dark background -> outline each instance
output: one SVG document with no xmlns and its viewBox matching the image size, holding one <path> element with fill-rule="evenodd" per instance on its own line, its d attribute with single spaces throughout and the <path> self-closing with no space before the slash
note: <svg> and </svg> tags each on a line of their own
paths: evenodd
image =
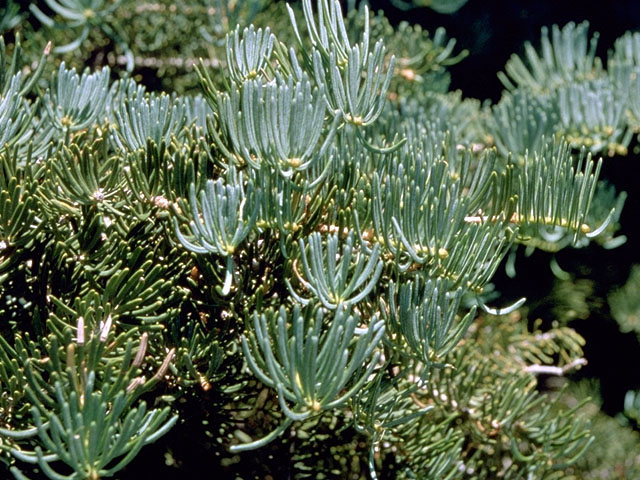
<svg viewBox="0 0 640 480">
<path fill-rule="evenodd" d="M 571 21 L 579 23 L 585 20 L 589 21 L 591 30 L 600 34 L 598 54 L 604 58 L 616 39 L 627 31 L 640 30 L 640 0 L 617 0 L 594 2 L 565 0 L 470 0 L 453 15 L 439 14 L 428 8 L 421 8 L 404 11 L 394 7 L 388 0 L 370 0 L 370 4 L 373 10 L 383 9 L 387 17 L 395 24 L 402 20 L 420 24 L 432 32 L 439 26 L 445 27 L 449 36 L 457 39 L 459 48 L 467 48 L 471 55 L 458 65 L 451 67 L 452 79 L 452 89 L 461 89 L 466 96 L 482 99 L 488 98 L 498 102 L 503 88 L 496 75 L 504 66 L 511 54 L 523 52 L 524 41 L 530 41 L 535 45 L 539 44 L 541 27 L 556 24 L 562 26 Z"/>
</svg>

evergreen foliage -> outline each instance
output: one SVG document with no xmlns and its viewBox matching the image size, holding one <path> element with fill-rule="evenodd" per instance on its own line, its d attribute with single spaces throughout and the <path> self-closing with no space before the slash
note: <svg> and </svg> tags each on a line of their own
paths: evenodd
<svg viewBox="0 0 640 480">
<path fill-rule="evenodd" d="M 631 270 L 630 275 L 625 285 L 611 293 L 609 299 L 612 315 L 619 325 L 622 332 L 634 332 L 640 335 L 640 318 L 638 315 L 640 312 L 640 307 L 637 294 L 640 287 L 640 267 L 634 265 Z"/>
<path fill-rule="evenodd" d="M 640 394 L 628 392 L 622 421 L 614 426 L 580 388 L 551 388 L 540 379 L 545 375 L 562 378 L 585 365 L 584 341 L 572 323 L 589 315 L 589 285 L 574 289 L 573 278 L 552 259 L 558 301 L 550 319 L 527 318 L 527 301 L 501 297 L 491 282 L 503 262 L 512 276 L 517 249 L 554 253 L 569 248 L 618 247 L 626 237 L 616 236 L 625 196 L 599 179 L 605 156 L 626 155 L 640 125 L 640 37 L 628 33 L 616 42 L 605 65 L 596 55 L 597 34 L 590 37 L 586 23 L 542 30 L 540 47 L 526 45 L 524 59 L 514 54 L 499 77 L 506 87 L 501 101 L 491 106 L 450 91 L 447 68 L 466 57 L 441 28 L 434 35 L 406 22 L 393 27 L 381 12 L 372 16 L 366 4 L 303 0 L 292 4 L 214 0 L 144 3 L 127 0 L 47 0 L 31 2 L 28 11 L 11 2 L 0 12 L 0 82 L 0 459 L 15 478 L 92 479 L 132 475 L 148 444 L 165 445 L 186 431 L 189 443 L 205 442 L 226 471 L 257 468 L 249 450 L 287 458 L 263 473 L 300 478 L 612 478 L 584 453 L 599 448 L 608 432 L 619 431 L 630 448 L 639 448 Z M 625 331 L 638 330 L 637 266 L 627 285 L 610 295 L 611 313 Z M 441 14 L 458 10 L 466 1 L 441 1 L 425 2 Z M 148 88 L 141 81 L 142 68 L 152 68 L 161 82 Z M 640 470 L 637 456 L 620 466 L 629 479 Z M 614 450 L 601 461 L 624 462 Z M 143 22 L 162 23 L 157 29 L 138 28 Z M 16 31 L 25 29 L 24 49 Z M 55 44 L 37 44 L 52 35 Z"/>
</svg>

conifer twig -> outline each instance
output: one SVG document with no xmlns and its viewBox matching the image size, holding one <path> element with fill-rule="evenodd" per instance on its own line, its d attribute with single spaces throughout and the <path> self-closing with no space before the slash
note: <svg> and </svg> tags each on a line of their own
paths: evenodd
<svg viewBox="0 0 640 480">
<path fill-rule="evenodd" d="M 587 360 L 584 358 L 579 358 L 561 367 L 536 364 L 533 364 L 525 367 L 524 370 L 529 373 L 538 374 L 542 374 L 559 376 L 563 376 L 569 371 L 577 368 L 587 364 Z"/>
</svg>

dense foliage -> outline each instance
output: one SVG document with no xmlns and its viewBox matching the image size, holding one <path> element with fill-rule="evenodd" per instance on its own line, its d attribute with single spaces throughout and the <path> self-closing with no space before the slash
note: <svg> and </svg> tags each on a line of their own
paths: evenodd
<svg viewBox="0 0 640 480">
<path fill-rule="evenodd" d="M 542 31 L 540 45 L 525 45 L 523 56 L 514 55 L 499 75 L 506 91 L 494 106 L 449 91 L 448 69 L 466 56 L 441 28 L 432 34 L 408 22 L 395 25 L 363 3 L 323 0 L 292 3 L 209 0 L 145 3 L 122 0 L 42 0 L 25 9 L 9 1 L 0 18 L 0 244 L 0 459 L 15 478 L 86 479 L 135 477 L 137 468 L 181 475 L 204 467 L 229 472 L 230 477 L 507 479 L 634 478 L 640 474 L 640 393 L 630 391 L 618 421 L 599 412 L 597 385 L 561 381 L 586 364 L 583 338 L 575 329 L 576 320 L 589 315 L 593 287 L 563 270 L 552 254 L 570 248 L 616 249 L 626 238 L 617 235 L 625 195 L 598 178 L 608 157 L 627 155 L 640 125 L 640 35 L 627 33 L 615 43 L 605 63 L 596 54 L 596 39 L 586 23 L 552 27 Z M 518 252 L 547 252 L 556 278 L 548 318 L 529 317 L 527 300 L 502 296 L 491 283 L 500 267 L 519 285 Z M 610 293 L 611 312 L 624 330 L 640 332 L 637 268 L 627 285 Z M 453 12 L 466 2 L 438 0 L 431 6 L 441 13 Z M 397 1 L 404 9 L 422 4 Z"/>
</svg>

